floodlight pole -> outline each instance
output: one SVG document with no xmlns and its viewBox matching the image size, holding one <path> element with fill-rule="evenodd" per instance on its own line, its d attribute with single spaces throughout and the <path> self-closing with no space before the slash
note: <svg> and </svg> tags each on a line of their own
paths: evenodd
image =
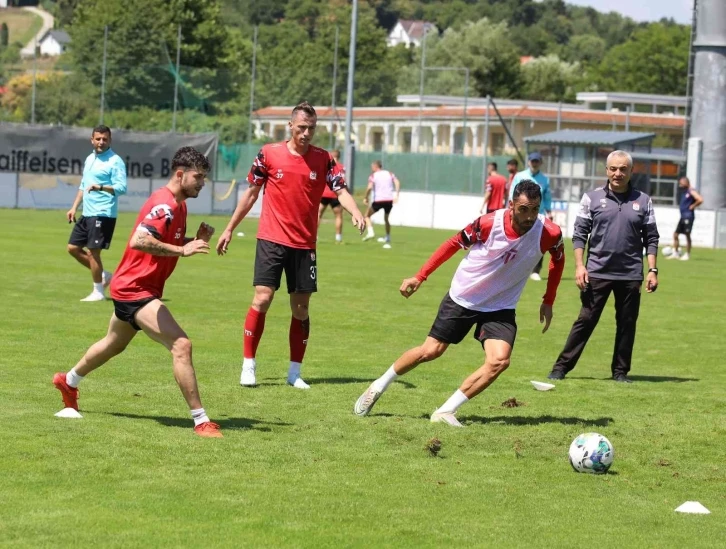
<svg viewBox="0 0 726 549">
<path fill-rule="evenodd" d="M 102 125 L 104 120 L 105 91 L 106 76 L 107 62 L 107 52 L 108 30 L 108 25 L 106 25 L 104 29 L 104 42 L 103 49 L 102 72 L 101 92 L 100 109 L 100 113 L 99 124 Z"/>
<path fill-rule="evenodd" d="M 351 23 L 347 87 L 346 108 L 345 137 L 345 148 L 344 146 L 346 176 L 348 180 L 349 186 L 352 192 L 354 186 L 353 161 L 354 148 L 351 141 L 351 132 L 353 108 L 354 79 L 355 71 L 356 46 L 357 34 L 358 0 L 353 0 L 352 5 L 352 16 Z"/>
<path fill-rule="evenodd" d="M 182 34 L 181 30 L 181 26 L 179 23 L 178 28 L 177 42 L 176 57 L 176 68 L 175 81 L 174 94 L 173 111 L 172 128 L 172 132 L 176 132 L 176 123 L 178 103 L 178 92 L 180 77 L 179 70 L 180 72 L 180 53 Z"/>
<path fill-rule="evenodd" d="M 253 39 L 253 50 L 251 74 L 250 95 L 248 131 L 248 136 L 247 138 L 249 143 L 253 143 L 252 129 L 253 121 L 252 123 L 253 116 L 255 92 L 256 74 L 256 57 L 258 38 L 258 28 L 257 24 L 254 28 Z"/>
</svg>

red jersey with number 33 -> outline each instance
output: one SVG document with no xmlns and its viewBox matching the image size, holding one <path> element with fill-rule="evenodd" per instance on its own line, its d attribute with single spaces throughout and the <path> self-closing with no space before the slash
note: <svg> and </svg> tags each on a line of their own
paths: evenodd
<svg viewBox="0 0 726 549">
<path fill-rule="evenodd" d="M 132 249 L 129 241 L 119 265 L 114 274 L 110 287 L 111 298 L 118 301 L 134 301 L 151 298 L 161 298 L 166 281 L 172 273 L 178 261 L 179 256 L 158 256 Z M 177 203 L 170 189 L 163 187 L 153 193 L 142 207 L 131 233 L 131 239 L 137 230 L 145 231 L 161 242 L 183 247 L 186 230 L 187 207 L 185 202 Z"/>
<path fill-rule="evenodd" d="M 342 169 L 326 150 L 311 145 L 305 155 L 301 156 L 292 154 L 287 147 L 287 141 L 263 146 L 254 162 L 247 179 L 250 184 L 264 187 L 263 201 L 257 238 L 299 249 L 314 249 L 317 236 L 318 209 L 325 187 L 329 187 L 334 192 L 346 187 Z"/>
</svg>

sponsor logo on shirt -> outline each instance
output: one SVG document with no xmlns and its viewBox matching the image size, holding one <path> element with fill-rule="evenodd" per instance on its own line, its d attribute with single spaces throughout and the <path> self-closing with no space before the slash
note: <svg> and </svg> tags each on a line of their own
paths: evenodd
<svg viewBox="0 0 726 549">
<path fill-rule="evenodd" d="M 155 219 L 160 220 L 166 220 L 167 226 L 173 219 L 173 214 L 170 207 L 165 204 L 160 204 L 153 207 L 149 213 L 145 218 L 151 220 Z"/>
<path fill-rule="evenodd" d="M 635 203 L 633 205 L 633 210 L 638 211 L 640 210 L 640 208 L 639 204 Z"/>
<path fill-rule="evenodd" d="M 506 264 L 510 261 L 516 258 L 517 250 L 509 250 L 504 253 L 504 264 Z"/>
<path fill-rule="evenodd" d="M 316 180 L 317 178 L 317 172 L 315 171 L 311 171 L 309 176 L 311 180 Z"/>
</svg>

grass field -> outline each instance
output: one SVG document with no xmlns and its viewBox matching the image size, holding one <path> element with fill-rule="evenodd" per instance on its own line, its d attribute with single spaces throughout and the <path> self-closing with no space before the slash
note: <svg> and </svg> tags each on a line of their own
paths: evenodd
<svg viewBox="0 0 726 549">
<path fill-rule="evenodd" d="M 41 29 L 43 22 L 41 17 L 29 11 L 18 8 L 7 8 L 0 10 L 0 23 L 7 23 L 9 31 L 9 44 L 19 43 L 24 47 L 38 32 Z"/>
<path fill-rule="evenodd" d="M 397 294 L 401 279 L 414 273 L 449 232 L 395 228 L 392 251 L 359 240 L 347 226 L 344 245 L 333 245 L 332 222 L 323 225 L 318 252 L 320 285 L 311 307 L 312 332 L 303 374 L 313 389 L 301 392 L 286 386 L 289 310 L 283 293 L 273 305 L 258 355 L 258 389 L 239 387 L 241 327 L 250 299 L 256 223 L 244 221 L 227 257 L 199 256 L 183 260 L 166 286 L 166 303 L 191 336 L 203 403 L 212 418 L 224 427 L 224 440 L 195 438 L 165 350 L 140 334 L 122 355 L 87 378 L 81 386 L 81 420 L 61 420 L 52 416 L 63 406 L 50 381 L 54 372 L 69 370 L 90 344 L 104 334 L 113 304 L 79 302 L 90 290 L 90 276 L 64 252 L 70 230 L 62 212 L 0 210 L 2 289 L 0 324 L 0 414 L 4 421 L 0 467 L 0 544 L 5 547 L 457 547 L 723 547 L 726 509 L 726 372 L 724 365 L 725 251 L 695 250 L 691 262 L 661 261 L 661 289 L 643 298 L 632 373 L 636 384 L 617 384 L 607 379 L 615 327 L 610 303 L 577 369 L 551 392 L 536 392 L 528 381 L 544 380 L 579 310 L 571 254 L 555 308 L 554 324 L 544 336 L 538 323 L 538 305 L 545 283 L 528 283 L 518 310 L 519 334 L 511 366 L 491 388 L 459 410 L 466 430 L 429 423 L 428 417 L 482 361 L 482 351 L 471 337 L 434 363 L 424 365 L 392 386 L 367 419 L 351 414 L 354 400 L 402 351 L 423 341 L 458 261 L 444 265 L 410 301 Z M 610 473 L 603 476 L 576 474 L 566 460 L 571 439 L 586 431 L 598 431 L 611 439 L 617 453 Z M 116 267 L 134 218 L 121 216 L 112 249 L 104 254 L 107 267 Z M 682 515 L 673 510 L 687 500 L 698 500 L 713 512 L 710 516 Z M 439 458 L 429 457 L 423 447 L 434 436 L 443 442 Z M 526 405 L 503 409 L 501 403 L 512 396 Z M 221 230 L 227 219 L 206 219 Z M 202 219 L 190 217 L 190 228 Z"/>
</svg>

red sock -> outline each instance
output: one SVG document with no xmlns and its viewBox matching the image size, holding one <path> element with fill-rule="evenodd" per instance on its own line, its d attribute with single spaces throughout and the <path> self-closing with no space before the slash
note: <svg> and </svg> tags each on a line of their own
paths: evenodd
<svg viewBox="0 0 726 549">
<path fill-rule="evenodd" d="M 292 316 L 289 333 L 290 355 L 291 362 L 302 363 L 306 349 L 310 330 L 310 323 L 309 318 L 305 320 L 299 320 Z"/>
<path fill-rule="evenodd" d="M 255 358 L 257 349 L 264 330 L 266 313 L 261 312 L 254 309 L 250 308 L 245 319 L 243 344 L 244 350 L 244 358 Z"/>
</svg>

